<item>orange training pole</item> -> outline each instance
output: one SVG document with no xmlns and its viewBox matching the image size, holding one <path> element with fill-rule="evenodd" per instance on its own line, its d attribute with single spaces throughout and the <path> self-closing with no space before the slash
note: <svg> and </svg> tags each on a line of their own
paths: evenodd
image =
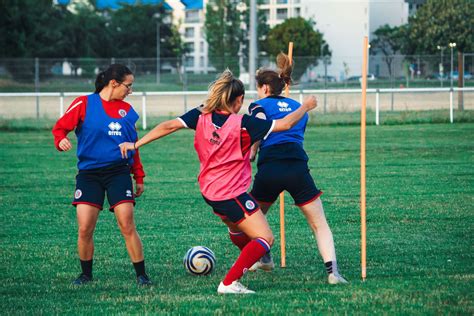
<svg viewBox="0 0 474 316">
<path fill-rule="evenodd" d="M 286 267 L 286 251 L 285 230 L 285 220 L 284 215 L 285 211 L 284 202 L 284 192 L 280 192 L 280 232 L 281 262 L 281 266 L 282 268 Z M 289 42 L 288 52 L 288 56 L 290 61 L 290 65 L 292 64 L 293 46 L 293 42 Z M 285 97 L 289 97 L 289 85 L 286 85 L 285 90 Z"/>
<path fill-rule="evenodd" d="M 362 280 L 365 281 L 366 277 L 366 100 L 367 78 L 368 52 L 368 36 L 364 37 L 363 52 L 362 81 L 362 93 L 361 116 L 361 141 L 360 145 L 361 181 L 360 202 L 361 210 L 361 268 Z"/>
</svg>

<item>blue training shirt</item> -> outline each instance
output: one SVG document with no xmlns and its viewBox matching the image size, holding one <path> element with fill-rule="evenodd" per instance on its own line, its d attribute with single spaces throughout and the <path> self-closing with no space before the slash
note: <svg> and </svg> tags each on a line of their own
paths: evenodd
<svg viewBox="0 0 474 316">
<path fill-rule="evenodd" d="M 84 121 L 75 131 L 78 141 L 77 149 L 78 165 L 78 170 L 84 170 L 100 168 L 121 163 L 133 164 L 133 159 L 134 151 L 128 152 L 128 159 L 122 159 L 119 144 L 125 142 L 135 142 L 137 138 L 137 134 L 135 125 L 139 117 L 133 107 L 121 118 L 112 118 L 107 115 L 103 107 L 99 94 L 92 94 L 88 96 L 87 103 L 86 113 Z"/>
<path fill-rule="evenodd" d="M 268 161 L 277 160 L 285 160 L 292 159 L 308 161 L 308 157 L 303 148 L 304 134 L 309 117 L 306 113 L 299 122 L 288 131 L 277 132 L 273 132 L 265 139 L 261 141 L 258 161 L 258 165 Z M 283 118 L 287 115 L 297 110 L 302 104 L 292 99 L 279 96 L 270 96 L 253 102 L 249 107 L 249 113 L 254 116 L 261 112 L 265 114 L 267 120 L 275 120 Z"/>
</svg>

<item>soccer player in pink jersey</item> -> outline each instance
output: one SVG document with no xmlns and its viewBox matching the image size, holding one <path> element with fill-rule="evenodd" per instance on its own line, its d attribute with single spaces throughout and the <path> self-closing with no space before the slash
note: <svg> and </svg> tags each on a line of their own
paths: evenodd
<svg viewBox="0 0 474 316">
<path fill-rule="evenodd" d="M 226 69 L 217 80 L 210 85 L 208 96 L 205 104 L 190 111 L 178 118 L 161 123 L 135 143 L 127 142 L 120 145 L 123 157 L 127 159 L 127 151 L 133 151 L 150 142 L 184 128 L 190 128 L 196 130 L 194 145 L 200 161 L 200 171 L 198 179 L 201 192 L 206 202 L 228 227 L 230 239 L 241 251 L 239 256 L 219 285 L 217 292 L 221 294 L 246 294 L 255 293 L 238 282 L 245 272 L 266 253 L 271 249 L 274 237 L 265 217 L 254 198 L 247 193 L 251 180 L 250 148 L 252 144 L 267 137 L 270 133 L 288 130 L 302 118 L 306 112 L 317 107 L 315 96 L 309 97 L 297 111 L 280 120 L 263 120 L 246 115 L 238 115 L 243 103 L 245 90 L 241 81 L 235 78 L 230 71 Z"/>
</svg>

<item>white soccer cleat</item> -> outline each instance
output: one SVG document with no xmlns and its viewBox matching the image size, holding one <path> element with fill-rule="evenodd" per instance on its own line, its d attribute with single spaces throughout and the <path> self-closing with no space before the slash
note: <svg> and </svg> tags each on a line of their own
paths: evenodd
<svg viewBox="0 0 474 316">
<path fill-rule="evenodd" d="M 259 269 L 269 272 L 273 270 L 275 266 L 272 258 L 270 254 L 266 254 L 258 261 L 252 265 L 248 270 L 254 272 Z"/>
<path fill-rule="evenodd" d="M 217 290 L 218 294 L 254 294 L 255 292 L 251 290 L 250 290 L 243 285 L 237 281 L 233 281 L 230 285 L 226 286 L 221 282 Z"/>
<path fill-rule="evenodd" d="M 331 284 L 347 284 L 348 282 L 347 280 L 342 277 L 339 273 L 332 273 L 328 275 L 328 283 Z"/>
</svg>

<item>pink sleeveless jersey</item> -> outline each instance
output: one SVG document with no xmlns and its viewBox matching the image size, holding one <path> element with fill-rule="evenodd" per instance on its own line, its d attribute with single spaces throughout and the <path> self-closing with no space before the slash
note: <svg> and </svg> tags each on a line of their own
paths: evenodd
<svg viewBox="0 0 474 316">
<path fill-rule="evenodd" d="M 234 198 L 248 190 L 251 182 L 251 177 L 250 150 L 243 156 L 241 145 L 241 129 L 242 115 L 231 114 L 222 127 L 218 129 L 212 124 L 212 113 L 200 115 L 196 128 L 194 145 L 200 161 L 200 172 L 198 177 L 201 193 L 208 199 L 214 201 L 220 201 Z"/>
</svg>

